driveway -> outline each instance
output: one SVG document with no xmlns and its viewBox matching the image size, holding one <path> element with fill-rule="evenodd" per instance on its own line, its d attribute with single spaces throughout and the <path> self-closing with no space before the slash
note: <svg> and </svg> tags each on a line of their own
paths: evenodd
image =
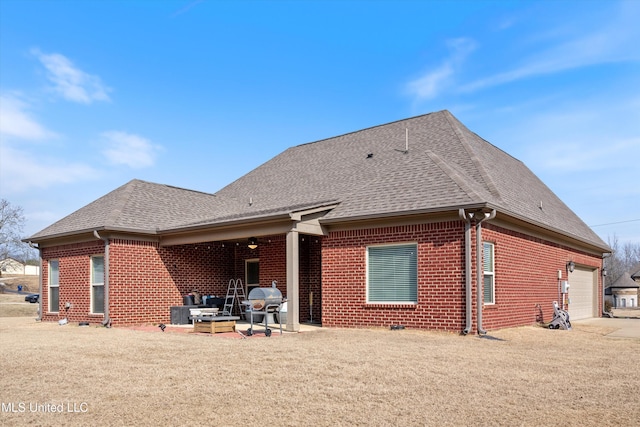
<svg viewBox="0 0 640 427">
<path fill-rule="evenodd" d="M 592 318 L 590 319 L 584 319 L 570 322 L 574 325 L 578 325 L 582 324 L 610 328 L 615 328 L 616 330 L 606 335 L 606 337 L 615 338 L 631 338 L 640 339 L 640 318 Z"/>
</svg>

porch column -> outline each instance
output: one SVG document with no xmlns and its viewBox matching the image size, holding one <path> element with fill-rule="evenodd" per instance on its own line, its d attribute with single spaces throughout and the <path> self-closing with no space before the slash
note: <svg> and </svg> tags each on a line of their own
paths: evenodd
<svg viewBox="0 0 640 427">
<path fill-rule="evenodd" d="M 287 316 L 286 331 L 298 332 L 300 328 L 299 319 L 299 232 L 292 230 L 287 233 L 286 238 L 286 263 L 287 285 Z"/>
</svg>

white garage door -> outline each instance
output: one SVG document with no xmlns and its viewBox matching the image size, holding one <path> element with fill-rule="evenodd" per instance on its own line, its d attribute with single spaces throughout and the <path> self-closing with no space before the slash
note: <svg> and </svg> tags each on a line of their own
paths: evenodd
<svg viewBox="0 0 640 427">
<path fill-rule="evenodd" d="M 597 296 L 596 291 L 597 287 L 596 283 L 596 271 L 591 269 L 587 269 L 576 267 L 573 273 L 569 273 L 569 282 L 570 286 L 569 293 L 569 314 L 571 320 L 575 320 L 594 317 L 596 310 Z"/>
</svg>

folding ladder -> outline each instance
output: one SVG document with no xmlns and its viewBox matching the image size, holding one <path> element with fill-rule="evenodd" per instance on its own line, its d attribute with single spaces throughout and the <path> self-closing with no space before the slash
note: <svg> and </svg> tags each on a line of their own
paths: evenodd
<svg viewBox="0 0 640 427">
<path fill-rule="evenodd" d="M 241 317 L 243 316 L 242 301 L 246 300 L 246 298 L 243 284 L 241 279 L 240 278 L 236 279 L 231 279 L 229 283 L 224 305 L 223 310 L 223 315 L 228 316 L 233 316 L 234 307 L 237 306 Z"/>
</svg>

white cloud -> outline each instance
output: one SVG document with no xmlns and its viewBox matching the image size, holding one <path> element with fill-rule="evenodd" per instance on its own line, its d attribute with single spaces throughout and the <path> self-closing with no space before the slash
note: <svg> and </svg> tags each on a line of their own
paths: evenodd
<svg viewBox="0 0 640 427">
<path fill-rule="evenodd" d="M 173 18 L 184 13 L 185 13 L 195 6 L 205 0 L 194 0 L 185 6 L 174 13 L 173 13 L 171 17 Z"/>
<path fill-rule="evenodd" d="M 418 99 L 433 99 L 437 94 L 450 85 L 454 75 L 468 55 L 476 48 L 476 44 L 473 40 L 466 38 L 451 39 L 446 42 L 450 52 L 449 56 L 437 67 L 428 71 L 422 76 L 413 81 L 409 82 L 407 86 L 408 91 Z"/>
<path fill-rule="evenodd" d="M 610 179 L 612 173 L 624 171 L 634 165 L 627 160 L 640 157 L 640 139 L 638 123 L 640 116 L 636 107 L 638 101 L 634 98 L 626 99 L 625 94 L 611 93 L 604 87 L 601 92 L 594 93 L 589 97 L 565 100 L 542 98 L 535 102 L 526 102 L 515 109 L 516 113 L 497 111 L 506 125 L 496 132 L 496 139 L 511 143 L 514 152 L 519 151 L 529 165 L 538 170 L 566 176 L 579 172 L 589 173 L 601 179 Z M 607 176 L 598 175 L 602 170 L 607 170 Z"/>
<path fill-rule="evenodd" d="M 108 147 L 102 152 L 111 163 L 118 165 L 125 165 L 134 168 L 142 168 L 154 165 L 156 154 L 161 148 L 153 144 L 147 139 L 137 135 L 118 131 L 110 131 L 102 134 Z"/>
<path fill-rule="evenodd" d="M 0 132 L 3 136 L 14 137 L 19 139 L 34 140 L 38 140 L 55 137 L 55 133 L 47 129 L 35 120 L 28 111 L 30 105 L 14 96 L 2 95 L 0 98 Z"/>
<path fill-rule="evenodd" d="M 537 153 L 540 158 L 539 162 L 540 166 L 546 169 L 562 171 L 563 174 L 569 174 L 580 171 L 590 172 L 615 168 L 616 164 L 625 164 L 621 161 L 629 156 L 636 157 L 640 152 L 640 137 L 630 139 L 616 139 L 610 140 L 605 144 L 579 142 L 575 141 L 566 142 L 560 141 L 546 141 L 544 147 L 538 147 Z"/>
<path fill-rule="evenodd" d="M 635 21 L 639 14 L 638 8 L 631 4 L 625 4 L 619 15 L 602 27 L 572 38 L 557 41 L 557 37 L 567 37 L 567 32 L 560 29 L 552 32 L 556 34 L 555 45 L 545 47 L 521 61 L 521 65 L 505 72 L 476 80 L 461 87 L 460 92 L 472 92 L 482 89 L 540 75 L 545 75 L 598 64 L 629 62 L 640 61 L 640 50 L 636 44 L 640 36 L 640 28 Z M 544 39 L 545 44 L 552 41 Z"/>
<path fill-rule="evenodd" d="M 97 101 L 110 101 L 108 93 L 112 90 L 101 82 L 100 77 L 86 73 L 78 68 L 66 57 L 58 53 L 46 54 L 42 53 L 35 48 L 31 51 L 41 62 L 48 72 L 47 77 L 54 85 L 52 89 L 66 99 L 70 101 L 87 104 Z"/>
<path fill-rule="evenodd" d="M 52 187 L 56 185 L 99 178 L 99 173 L 89 166 L 79 163 L 72 163 L 53 158 L 45 159 L 38 155 L 15 149 L 3 144 L 0 148 L 0 181 L 2 194 L 20 194 L 30 190 L 38 188 L 43 189 Z"/>
</svg>

